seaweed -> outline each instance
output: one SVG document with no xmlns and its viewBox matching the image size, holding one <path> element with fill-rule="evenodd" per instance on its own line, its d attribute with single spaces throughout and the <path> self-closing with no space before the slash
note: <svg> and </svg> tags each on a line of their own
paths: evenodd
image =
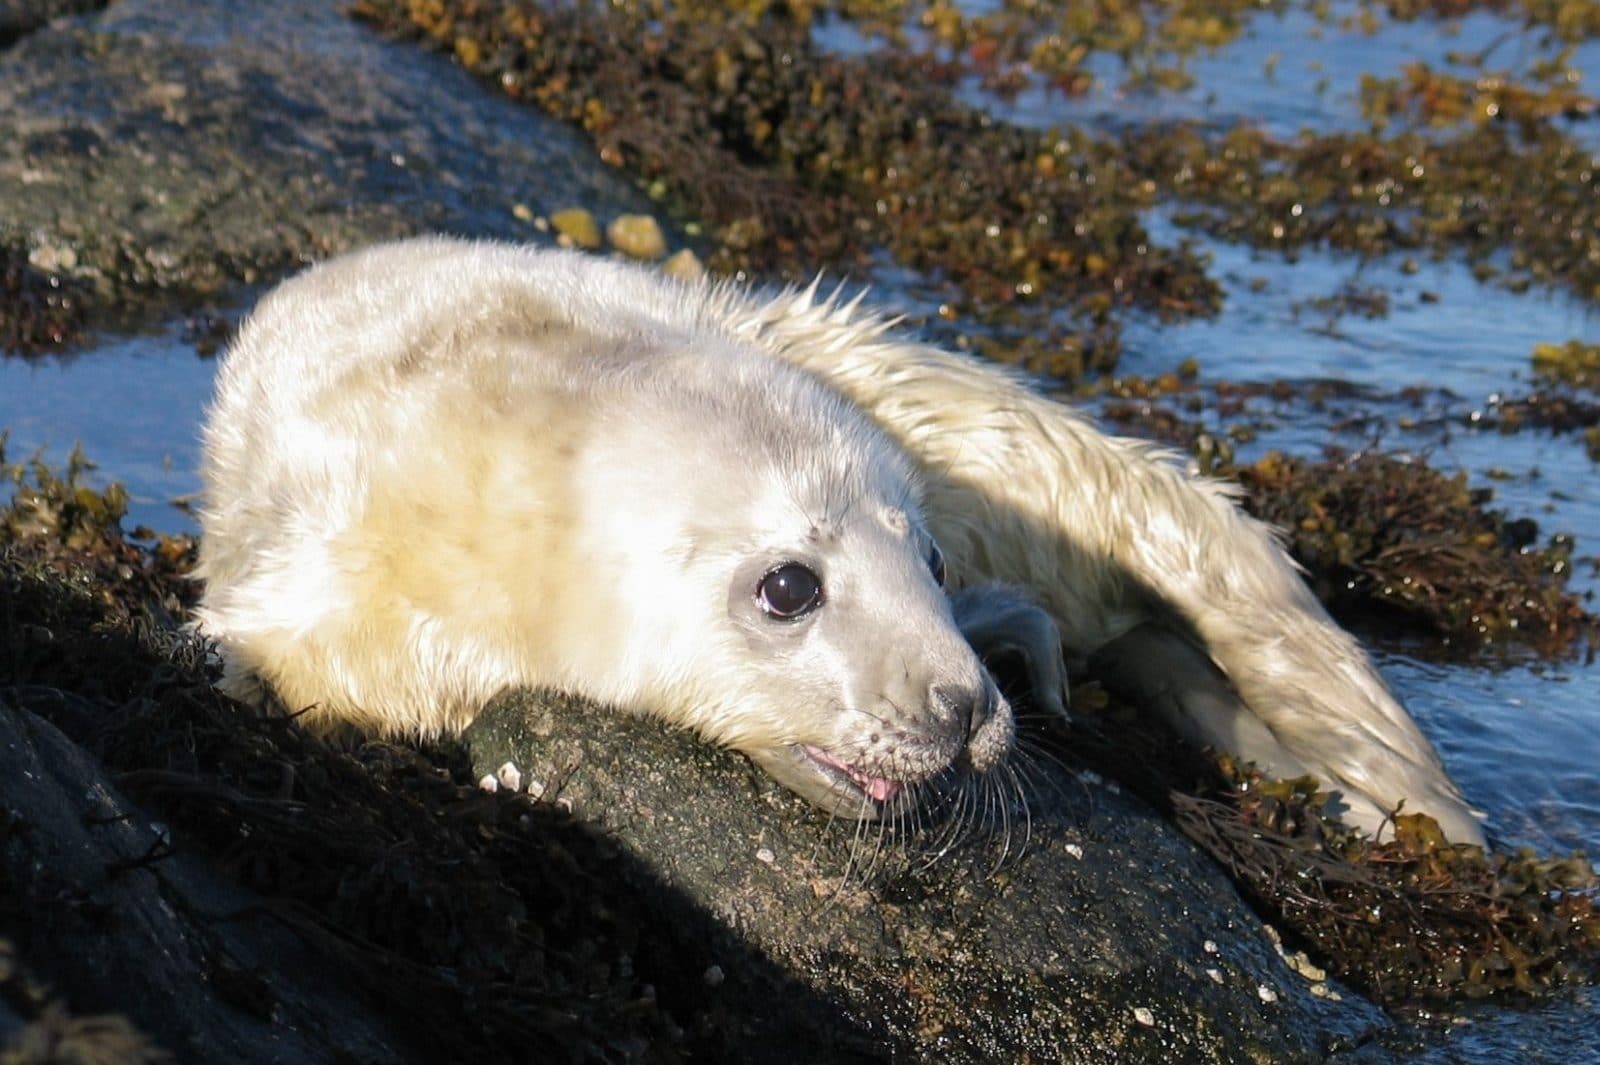
<svg viewBox="0 0 1600 1065">
<path fill-rule="evenodd" d="M 97 597 L 118 606 L 124 616 L 146 615 L 169 624 L 182 617 L 198 597 L 199 586 L 188 578 L 199 549 L 194 537 L 184 534 L 158 534 L 139 526 L 127 533 L 122 526 L 128 503 L 127 491 L 117 482 L 98 490 L 84 482 L 94 465 L 75 448 L 59 474 L 37 456 L 25 462 L 9 462 L 6 453 L 7 435 L 0 431 L 0 487 L 12 487 L 11 503 L 0 515 L 0 547 L 25 543 L 33 557 L 59 573 L 74 573 L 87 578 Z"/>
<path fill-rule="evenodd" d="M 1532 353 L 1532 364 L 1537 376 L 1548 381 L 1564 383 L 1579 388 L 1600 391 L 1600 344 L 1583 342 L 1575 339 L 1560 344 L 1546 343 L 1536 345 Z"/>
<path fill-rule="evenodd" d="M 1152 380 L 1124 376 L 1099 381 L 1091 392 L 1104 397 L 1099 410 L 1109 420 L 1187 451 L 1204 473 L 1241 485 L 1241 505 L 1254 516 L 1276 527 L 1319 598 L 1340 620 L 1430 636 L 1432 649 L 1462 655 L 1519 647 L 1553 658 L 1592 650 L 1600 640 L 1600 625 L 1585 596 L 1569 590 L 1577 542 L 1567 533 L 1550 534 L 1541 545 L 1538 523 L 1494 508 L 1491 488 L 1470 486 L 1465 473 L 1444 474 L 1419 455 L 1373 450 L 1351 453 L 1331 447 L 1317 460 L 1271 452 L 1250 464 L 1237 461 L 1232 441 L 1252 435 L 1246 423 L 1217 429 L 1174 405 L 1189 399 L 1202 408 L 1194 385 L 1170 375 Z M 1532 424 L 1558 431 L 1594 427 L 1596 405 L 1537 392 L 1522 398 L 1503 398 L 1468 422 L 1469 427 L 1510 431 Z M 1241 398 L 1292 391 L 1300 401 L 1316 404 L 1322 398 L 1316 390 L 1282 383 L 1270 386 L 1218 385 L 1210 408 L 1224 411 Z"/>
<path fill-rule="evenodd" d="M 1361 609 L 1400 616 L 1449 642 L 1485 643 L 1512 640 L 1552 654 L 1596 633 L 1595 619 L 1565 586 L 1572 567 L 1573 539 L 1558 535 L 1536 546 L 1537 524 L 1488 508 L 1490 490 L 1469 488 L 1464 472 L 1449 477 L 1419 461 L 1377 453 L 1347 454 L 1333 449 L 1323 461 L 1296 459 L 1275 453 L 1233 471 L 1247 491 L 1245 505 L 1252 513 L 1284 530 L 1291 552 L 1309 571 L 1314 589 L 1330 608 L 1347 616 Z"/>
<path fill-rule="evenodd" d="M 1314 777 L 1275 781 L 1226 754 L 1195 750 L 1159 721 L 1114 697 L 1092 680 L 1073 686 L 1074 729 L 1059 741 L 1061 757 L 1082 760 L 1097 771 L 1121 781 L 1170 817 L 1177 828 L 1215 859 L 1291 946 L 1302 949 L 1330 973 L 1388 1005 L 1438 1005 L 1495 995 L 1530 1000 L 1600 979 L 1600 876 L 1582 853 L 1542 857 L 1526 849 L 1501 854 L 1447 841 L 1432 817 L 1397 810 L 1381 844 L 1339 822 Z"/>
<path fill-rule="evenodd" d="M 865 271 L 883 254 L 937 279 L 945 317 L 974 316 L 1009 344 L 1072 349 L 1089 369 L 1113 365 L 1119 347 L 1113 314 L 1133 305 L 1164 316 L 1207 315 L 1217 307 L 1221 292 L 1192 249 L 1161 247 L 1137 217 L 1157 192 L 1091 139 L 1078 134 L 1022 130 L 958 101 L 950 83 L 956 74 L 925 58 L 894 50 L 864 59 L 831 54 L 814 43 L 809 8 L 755 3 L 747 9 L 664 3 L 577 5 L 449 3 L 359 0 L 352 10 L 389 33 L 427 41 L 508 93 L 588 131 L 602 160 L 631 172 L 712 245 L 706 264 L 719 274 L 811 277 L 819 266 Z"/>
<path fill-rule="evenodd" d="M 808 279 L 820 266 L 866 272 L 888 260 L 919 271 L 940 306 L 930 325 L 989 355 L 1072 380 L 1116 365 L 1122 319 L 1133 308 L 1171 318 L 1212 315 L 1223 297 L 1202 256 L 1186 242 L 1164 248 L 1146 230 L 1141 213 L 1158 204 L 1176 204 L 1180 226 L 1278 251 L 1322 245 L 1367 256 L 1419 250 L 1466 256 L 1485 279 L 1566 287 L 1583 299 L 1600 299 L 1600 217 L 1591 155 L 1560 124 L 1594 117 L 1594 101 L 1571 87 L 1571 56 L 1559 50 L 1529 72 L 1533 87 L 1502 71 L 1464 80 L 1413 67 L 1401 82 L 1368 82 L 1366 99 L 1375 130 L 1278 138 L 1246 124 L 1220 131 L 1190 121 L 1110 131 L 1022 129 L 962 100 L 953 87 L 973 74 L 999 90 L 1044 82 L 1063 92 L 1082 91 L 1088 57 L 1108 52 L 1158 86 L 1182 83 L 1181 59 L 1232 39 L 1250 15 L 1243 4 L 1018 5 L 970 16 L 945 3 L 757 2 L 735 5 L 636 0 L 603 5 L 470 0 L 357 0 L 352 12 L 388 33 L 429 43 L 500 88 L 588 131 L 603 161 L 627 170 L 711 246 L 706 265 L 718 273 Z M 1593 35 L 1592 19 L 1568 5 L 1528 4 L 1516 10 L 1563 41 Z M 879 40 L 869 56 L 841 55 L 818 45 L 813 27 L 843 19 Z M 1458 14 L 1479 6 L 1510 12 L 1512 4 L 1392 6 L 1396 17 Z M 1368 292 L 1355 301 L 1362 314 L 1385 314 L 1388 301 Z"/>
<path fill-rule="evenodd" d="M 1173 797 L 1174 819 L 1181 829 L 1222 863 L 1269 917 L 1343 979 L 1383 1002 L 1435 1003 L 1513 993 L 1526 999 L 1600 978 L 1600 877 L 1583 854 L 1541 858 L 1528 849 L 1488 855 L 1476 846 L 1449 843 L 1431 817 L 1397 811 L 1384 842 L 1378 843 L 1345 828 L 1322 812 L 1327 799 L 1314 779 L 1270 780 L 1222 755 L 1218 762 L 1234 789 L 1218 798 L 1183 793 Z"/>
</svg>

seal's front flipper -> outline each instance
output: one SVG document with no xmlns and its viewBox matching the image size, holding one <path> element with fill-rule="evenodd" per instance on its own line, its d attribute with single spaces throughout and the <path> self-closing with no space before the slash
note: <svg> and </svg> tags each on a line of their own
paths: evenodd
<svg viewBox="0 0 1600 1065">
<path fill-rule="evenodd" d="M 1059 632 L 1053 618 L 1017 587 L 999 583 L 985 583 L 950 592 L 949 598 L 957 625 L 968 642 L 986 663 L 1007 658 L 1020 662 L 1035 704 L 1067 721 L 1067 676 Z"/>
</svg>

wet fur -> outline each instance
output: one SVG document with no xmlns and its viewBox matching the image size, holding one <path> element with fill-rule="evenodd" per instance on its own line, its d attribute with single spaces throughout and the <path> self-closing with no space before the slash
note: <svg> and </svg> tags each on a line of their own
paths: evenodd
<svg viewBox="0 0 1600 1065">
<path fill-rule="evenodd" d="M 1195 741 L 1231 750 L 1282 776 L 1310 772 L 1344 793 L 1352 820 L 1374 830 L 1398 803 L 1436 815 L 1452 838 L 1481 841 L 1481 832 L 1432 750 L 1353 639 L 1327 617 L 1268 528 L 1241 514 L 1223 487 L 1185 475 L 1171 456 L 1145 443 L 1109 436 L 1005 370 L 913 342 L 858 308 L 803 289 L 765 297 L 734 286 L 683 285 L 634 266 L 499 245 L 425 239 L 374 249 L 321 266 L 272 293 L 244 328 L 224 368 L 205 438 L 201 625 L 224 649 L 231 689 L 249 695 L 263 675 L 288 704 L 374 731 L 426 734 L 460 729 L 499 689 L 541 682 L 667 716 L 716 740 L 757 754 L 797 734 L 774 699 L 750 701 L 749 653 L 703 601 L 684 616 L 653 620 L 572 575 L 584 573 L 596 544 L 653 534 L 691 553 L 696 509 L 711 544 L 767 483 L 721 456 L 763 446 L 771 460 L 807 470 L 807 451 L 849 442 L 885 469 L 907 466 L 905 512 L 943 547 L 955 585 L 995 581 L 1025 587 L 1050 613 L 1073 660 L 1096 659 Z M 685 350 L 711 348 L 729 379 L 756 374 L 743 391 L 708 387 L 696 412 L 670 373 L 638 394 L 673 406 L 665 420 L 645 402 L 618 409 L 604 396 L 607 381 L 662 372 L 645 361 Z M 737 427 L 770 418 L 770 380 L 782 384 L 806 428 L 764 441 Z M 652 531 L 635 529 L 653 478 L 679 503 Z M 819 714 L 798 689 L 788 714 Z M 673 595 L 706 598 L 706 587 L 684 584 Z"/>
</svg>

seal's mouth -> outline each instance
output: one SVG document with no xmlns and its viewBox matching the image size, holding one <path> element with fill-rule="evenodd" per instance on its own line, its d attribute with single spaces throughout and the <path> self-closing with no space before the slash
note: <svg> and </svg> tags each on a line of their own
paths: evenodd
<svg viewBox="0 0 1600 1065">
<path fill-rule="evenodd" d="M 887 803 L 899 796 L 906 786 L 905 782 L 869 774 L 831 755 L 821 748 L 808 744 L 801 744 L 798 749 L 832 778 L 845 781 L 869 798 L 879 803 Z"/>
</svg>

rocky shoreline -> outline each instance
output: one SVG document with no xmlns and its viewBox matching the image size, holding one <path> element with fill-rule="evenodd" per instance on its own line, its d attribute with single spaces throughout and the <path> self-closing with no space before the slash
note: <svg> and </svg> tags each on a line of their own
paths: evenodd
<svg viewBox="0 0 1600 1065">
<path fill-rule="evenodd" d="M 650 724 L 534 694 L 496 708 L 459 751 L 329 750 L 284 722 L 249 717 L 211 691 L 203 651 L 173 630 L 186 601 L 182 537 L 134 544 L 118 524 L 118 504 L 65 480 L 23 491 L 0 541 L 0 1045 L 23 1061 L 1053 1061 L 1387 1061 L 1404 1057 L 1428 1039 L 1284 948 L 1205 853 L 1139 800 L 1042 755 L 1028 824 L 973 838 L 928 863 L 893 840 L 885 850 L 826 822 L 737 759 Z M 0 272 L 6 312 L 27 311 L 31 337 L 62 337 L 216 308 L 304 263 L 376 240 L 433 230 L 518 240 L 555 239 L 534 223 L 578 203 L 603 220 L 652 211 L 651 199 L 566 126 L 492 93 L 446 59 L 378 38 L 328 0 L 249 5 L 219 0 L 122 0 L 110 5 L 0 3 Z M 472 783 L 511 762 L 523 786 L 486 793 Z"/>
</svg>

